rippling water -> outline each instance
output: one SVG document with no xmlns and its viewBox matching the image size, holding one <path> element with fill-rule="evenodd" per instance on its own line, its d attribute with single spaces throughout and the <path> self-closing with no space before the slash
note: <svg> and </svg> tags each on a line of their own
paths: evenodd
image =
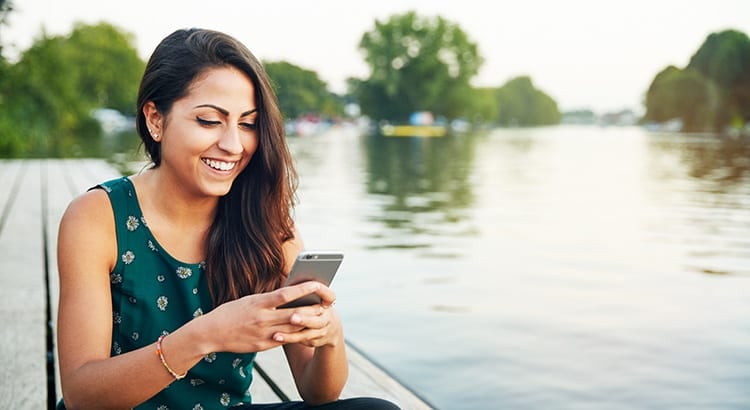
<svg viewBox="0 0 750 410">
<path fill-rule="evenodd" d="M 750 408 L 750 141 L 690 136 L 649 134 L 637 128 L 557 127 L 552 128 L 500 130 L 486 134 L 432 139 L 391 139 L 359 135 L 353 130 L 337 129 L 318 136 L 290 139 L 301 178 L 297 219 L 308 248 L 341 248 L 347 255 L 333 286 L 349 340 L 437 407 L 445 409 L 540 409 Z"/>
</svg>

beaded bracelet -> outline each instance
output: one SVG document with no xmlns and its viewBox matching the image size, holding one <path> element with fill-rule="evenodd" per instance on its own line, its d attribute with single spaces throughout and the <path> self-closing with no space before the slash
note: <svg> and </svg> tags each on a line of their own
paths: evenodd
<svg viewBox="0 0 750 410">
<path fill-rule="evenodd" d="M 167 363 L 163 354 L 161 345 L 163 340 L 167 335 L 162 335 L 157 339 L 156 346 L 156 353 L 159 357 L 161 362 L 165 368 L 176 380 L 180 380 L 186 377 L 187 373 L 179 374 L 174 371 Z"/>
</svg>

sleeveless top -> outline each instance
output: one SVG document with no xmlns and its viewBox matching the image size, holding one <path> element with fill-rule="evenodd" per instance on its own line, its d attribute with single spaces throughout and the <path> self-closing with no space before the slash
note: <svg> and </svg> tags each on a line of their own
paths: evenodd
<svg viewBox="0 0 750 410">
<path fill-rule="evenodd" d="M 114 212 L 119 259 L 110 275 L 113 315 L 112 345 L 111 352 L 113 356 L 141 348 L 155 342 L 159 336 L 168 334 L 192 319 L 210 310 L 212 305 L 205 276 L 205 266 L 203 262 L 196 264 L 184 263 L 173 258 L 159 244 L 148 227 L 138 202 L 133 184 L 127 176 L 105 182 L 92 189 L 103 188 L 108 194 Z M 215 352 L 207 355 L 187 373 L 185 378 L 172 383 L 159 393 L 136 408 L 163 409 L 220 409 L 252 401 L 249 390 L 252 379 L 252 370 L 255 353 L 242 354 L 223 352 Z"/>
</svg>

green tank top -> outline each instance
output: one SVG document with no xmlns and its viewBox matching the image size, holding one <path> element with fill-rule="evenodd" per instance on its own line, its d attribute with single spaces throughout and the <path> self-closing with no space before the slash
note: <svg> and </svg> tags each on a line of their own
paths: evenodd
<svg viewBox="0 0 750 410">
<path fill-rule="evenodd" d="M 137 349 L 155 342 L 160 335 L 170 333 L 192 319 L 209 311 L 212 307 L 205 276 L 205 263 L 193 264 L 180 262 L 168 254 L 159 244 L 149 229 L 141 211 L 133 184 L 127 176 L 98 185 L 108 193 L 114 213 L 119 257 L 116 267 L 110 276 L 113 312 L 112 355 L 116 355 Z M 184 379 L 175 382 L 137 408 L 152 409 L 219 409 L 251 401 L 249 390 L 252 379 L 252 370 L 255 353 L 243 354 L 218 352 L 209 354 L 189 371 Z"/>
</svg>

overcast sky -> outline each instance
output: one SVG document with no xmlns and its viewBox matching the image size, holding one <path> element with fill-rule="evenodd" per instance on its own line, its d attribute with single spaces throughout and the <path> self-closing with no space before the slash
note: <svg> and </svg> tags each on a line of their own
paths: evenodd
<svg viewBox="0 0 750 410">
<path fill-rule="evenodd" d="M 627 1 L 597 0 L 529 0 L 507 1 L 477 0 L 380 0 L 376 1 L 334 0 L 308 1 L 272 0 L 263 2 L 243 0 L 186 0 L 182 1 L 136 0 L 115 2 L 86 0 L 15 0 L 15 10 L 0 33 L 9 58 L 27 48 L 44 28 L 48 34 L 68 34 L 76 21 L 91 23 L 106 21 L 134 34 L 139 53 L 144 61 L 162 38 L 177 28 L 200 27 L 221 30 L 238 37 L 262 60 L 285 60 L 317 72 L 333 91 L 344 92 L 346 77 L 367 77 L 368 69 L 357 46 L 362 35 L 374 28 L 374 21 L 411 10 L 425 16 L 439 15 L 459 25 L 478 45 L 485 62 L 473 84 L 481 86 L 498 86 L 514 76 L 529 75 L 536 86 L 554 98 L 562 109 L 591 108 L 598 112 L 626 108 L 641 110 L 643 95 L 655 74 L 669 64 L 684 67 L 708 34 L 729 28 L 738 29 L 750 35 L 750 0 L 631 0 Z"/>
</svg>

